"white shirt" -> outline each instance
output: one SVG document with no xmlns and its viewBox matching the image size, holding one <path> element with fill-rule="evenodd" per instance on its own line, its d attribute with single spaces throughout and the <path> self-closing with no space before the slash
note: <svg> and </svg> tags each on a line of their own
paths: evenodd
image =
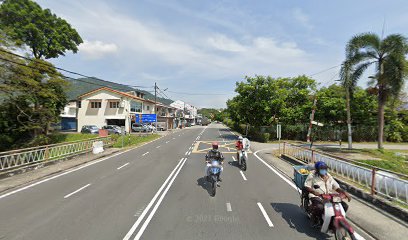
<svg viewBox="0 0 408 240">
<path fill-rule="evenodd" d="M 308 187 L 314 189 L 313 186 L 315 185 L 319 185 L 320 187 L 319 189 L 315 189 L 317 191 L 321 193 L 327 194 L 334 193 L 337 189 L 341 188 L 340 187 L 336 180 L 329 174 L 327 174 L 326 182 L 322 177 L 321 177 L 313 171 L 309 175 L 305 181 L 304 187 Z M 318 197 L 311 193 L 309 193 L 309 198 L 316 197 Z"/>
</svg>

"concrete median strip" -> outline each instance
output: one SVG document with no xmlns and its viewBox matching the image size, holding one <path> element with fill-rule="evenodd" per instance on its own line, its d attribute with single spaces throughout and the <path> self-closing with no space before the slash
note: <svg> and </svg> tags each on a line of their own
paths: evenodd
<svg viewBox="0 0 408 240">
<path fill-rule="evenodd" d="M 187 159 L 188 158 L 182 158 L 175 167 L 162 185 L 139 217 L 128 232 L 123 239 L 124 240 L 129 240 L 136 230 L 148 212 L 149 212 L 156 200 L 162 192 L 163 190 L 166 186 L 167 184 L 167 187 L 165 191 L 162 195 L 147 219 L 140 230 L 139 229 L 138 236 L 140 232 L 140 234 L 139 239 L 147 225 L 153 215 L 152 214 L 161 202 L 168 190 L 172 184 L 175 178 L 181 169 Z M 169 180 L 171 182 L 168 184 Z M 143 228 L 143 231 L 141 231 L 142 229 Z M 137 239 L 139 238 L 134 238 Z"/>
<path fill-rule="evenodd" d="M 69 197 L 77 193 L 90 186 L 92 184 L 88 184 L 84 186 L 71 193 L 64 196 L 64 199 Z"/>
</svg>

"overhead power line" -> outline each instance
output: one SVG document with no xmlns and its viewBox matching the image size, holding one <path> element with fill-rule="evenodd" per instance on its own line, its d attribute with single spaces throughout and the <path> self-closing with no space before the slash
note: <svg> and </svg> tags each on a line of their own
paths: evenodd
<svg viewBox="0 0 408 240">
<path fill-rule="evenodd" d="M 210 95 L 228 95 L 230 94 L 220 93 L 194 93 L 184 92 L 168 91 L 168 92 L 177 94 L 190 95 L 198 95 L 196 96 L 203 95 L 201 96 Z"/>
<path fill-rule="evenodd" d="M 323 73 L 336 68 L 340 67 L 342 64 L 340 64 L 335 66 L 334 66 L 323 70 L 309 75 L 310 77 Z"/>
<path fill-rule="evenodd" d="M 76 72 L 62 68 L 55 66 L 54 67 L 55 69 L 68 73 L 75 75 L 76 75 L 87 78 L 101 80 L 99 81 L 112 82 L 102 79 L 90 76 Z M 36 59 L 29 58 L 0 48 L 0 52 L 3 52 L 10 55 L 30 61 L 34 61 Z M 60 73 L 63 77 L 74 80 L 90 84 L 101 86 L 103 87 L 107 87 L 107 85 L 100 84 L 92 82 L 85 81 L 81 79 L 77 79 L 66 76 L 61 73 Z M 41 70 L 37 68 L 31 66 L 31 67 L 24 64 L 21 64 L 8 59 L 0 58 L 1 59 L 7 61 L 23 66 L 32 68 L 38 70 Z M 122 84 L 120 85 L 124 85 L 128 87 L 137 88 L 152 88 L 154 87 L 142 86 L 138 86 Z M 37 63 L 50 69 L 51 66 L 47 64 L 41 62 L 37 62 Z M 111 82 L 117 84 L 119 84 L 120 83 Z M 46 72 L 50 73 L 50 71 L 45 71 Z M 41 69 L 43 71 L 45 70 Z"/>
</svg>

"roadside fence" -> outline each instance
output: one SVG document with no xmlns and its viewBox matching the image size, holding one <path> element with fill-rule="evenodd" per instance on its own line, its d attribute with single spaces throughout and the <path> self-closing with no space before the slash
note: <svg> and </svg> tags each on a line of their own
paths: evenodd
<svg viewBox="0 0 408 240">
<path fill-rule="evenodd" d="M 3 152 L 0 152 L 0 172 L 11 170 L 18 168 L 56 160 L 76 155 L 87 152 L 92 151 L 94 143 L 102 142 L 104 147 L 112 146 L 113 142 L 111 137 L 100 137 L 90 139 L 71 142 L 58 144 L 47 145 L 29 148 L 15 150 Z"/>
<path fill-rule="evenodd" d="M 318 151 L 309 149 L 291 144 L 284 143 L 283 150 L 283 154 L 291 156 L 307 164 L 313 164 L 318 161 L 322 161 L 326 163 L 332 172 L 346 179 L 350 180 L 370 189 L 372 195 L 377 194 L 387 198 L 395 200 L 403 204 L 408 204 L 408 180 L 407 182 L 408 176 L 406 175 L 382 169 L 377 168 L 367 164 L 357 162 L 357 161 L 331 156 Z"/>
</svg>

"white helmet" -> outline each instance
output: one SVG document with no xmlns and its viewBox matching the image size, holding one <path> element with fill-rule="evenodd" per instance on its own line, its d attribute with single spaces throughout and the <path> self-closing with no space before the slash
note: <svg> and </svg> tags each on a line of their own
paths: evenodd
<svg viewBox="0 0 408 240">
<path fill-rule="evenodd" d="M 241 137 L 240 135 L 238 138 L 239 141 L 242 141 L 243 139 L 242 135 Z"/>
</svg>

